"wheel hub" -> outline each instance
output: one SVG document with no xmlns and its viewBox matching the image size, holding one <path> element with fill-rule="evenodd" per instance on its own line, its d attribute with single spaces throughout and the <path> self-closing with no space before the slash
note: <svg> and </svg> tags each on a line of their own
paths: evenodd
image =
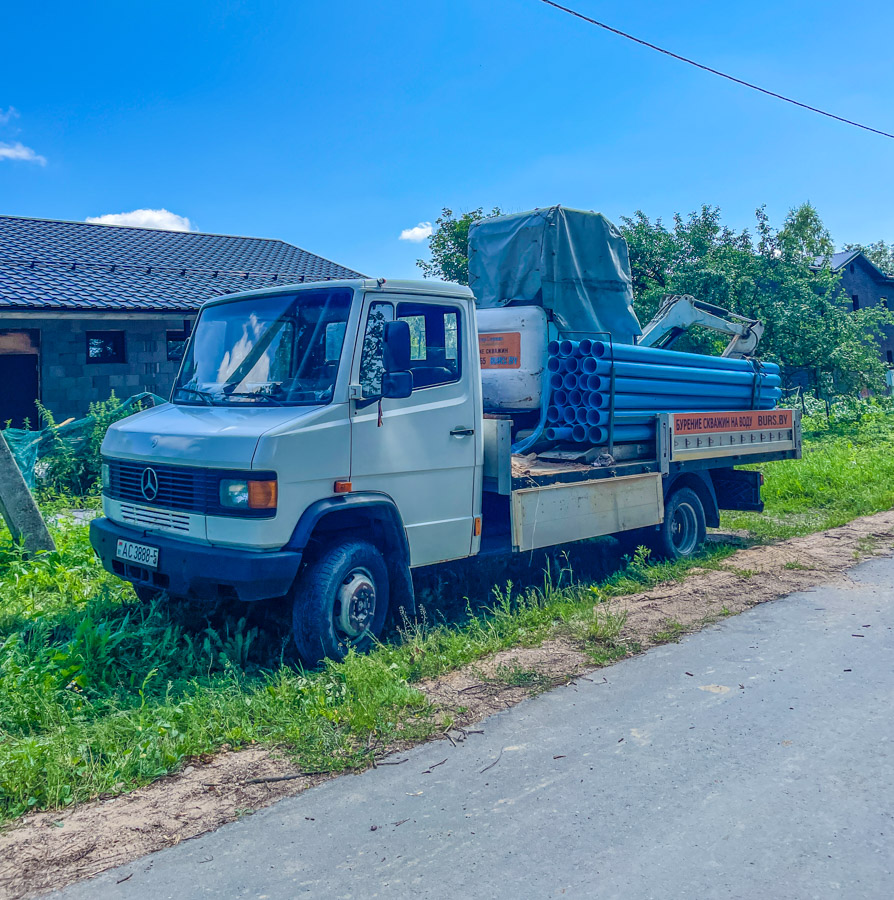
<svg viewBox="0 0 894 900">
<path fill-rule="evenodd" d="M 371 626 L 375 615 L 376 603 L 376 588 L 371 576 L 365 569 L 358 569 L 351 572 L 343 583 L 339 591 L 340 610 L 338 617 L 338 626 L 349 637 L 358 637 Z"/>
<path fill-rule="evenodd" d="M 671 537 L 674 545 L 682 555 L 688 555 L 694 549 L 697 538 L 697 522 L 694 510 L 689 504 L 682 503 L 675 510 L 671 524 Z"/>
</svg>

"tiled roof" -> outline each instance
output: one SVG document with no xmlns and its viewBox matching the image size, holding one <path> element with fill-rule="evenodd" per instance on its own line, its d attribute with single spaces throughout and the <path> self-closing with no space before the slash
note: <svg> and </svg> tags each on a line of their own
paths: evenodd
<svg viewBox="0 0 894 900">
<path fill-rule="evenodd" d="M 16 217 L 0 215 L 0 309 L 91 310 L 158 310 L 183 311 L 196 309 L 208 298 L 238 291 L 298 282 L 358 277 L 357 272 L 279 240 Z"/>
</svg>

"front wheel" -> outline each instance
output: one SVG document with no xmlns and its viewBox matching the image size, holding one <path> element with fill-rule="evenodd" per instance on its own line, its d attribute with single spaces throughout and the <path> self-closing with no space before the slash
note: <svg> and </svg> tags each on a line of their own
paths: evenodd
<svg viewBox="0 0 894 900">
<path fill-rule="evenodd" d="M 693 556 L 704 542 L 706 535 L 706 520 L 704 508 L 698 495 L 691 488 L 681 487 L 673 492 L 666 500 L 664 521 L 653 534 L 651 542 L 652 549 L 657 556 L 670 560 L 674 560 Z"/>
<path fill-rule="evenodd" d="M 358 652 L 366 652 L 382 634 L 389 606 L 389 584 L 387 568 L 380 552 L 373 544 L 362 540 L 349 540 L 331 546 L 305 568 L 293 589 L 293 638 L 300 656 L 305 664 L 312 666 L 327 658 L 342 660 L 352 648 Z"/>
</svg>

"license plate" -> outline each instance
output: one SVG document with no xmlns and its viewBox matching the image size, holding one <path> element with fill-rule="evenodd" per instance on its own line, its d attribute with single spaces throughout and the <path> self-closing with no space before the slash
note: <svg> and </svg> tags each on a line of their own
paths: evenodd
<svg viewBox="0 0 894 900">
<path fill-rule="evenodd" d="M 132 563 L 149 568 L 156 569 L 158 565 L 159 549 L 125 540 L 118 540 L 116 554 L 117 558 Z"/>
</svg>

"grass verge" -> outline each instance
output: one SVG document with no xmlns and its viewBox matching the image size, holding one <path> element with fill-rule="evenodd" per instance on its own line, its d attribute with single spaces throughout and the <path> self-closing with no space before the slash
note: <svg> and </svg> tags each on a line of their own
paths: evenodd
<svg viewBox="0 0 894 900">
<path fill-rule="evenodd" d="M 279 746 L 294 754 L 304 770 L 348 770 L 366 765 L 383 746 L 444 731 L 445 720 L 413 685 L 509 647 L 536 644 L 556 635 L 569 635 L 600 665 L 637 650 L 620 642 L 624 619 L 604 601 L 685 576 L 691 568 L 718 568 L 734 548 L 714 545 L 695 561 L 654 565 L 640 552 L 620 570 L 598 581 L 578 582 L 568 570 L 545 574 L 542 585 L 497 587 L 490 597 L 471 598 L 460 623 L 421 621 L 406 625 L 399 637 L 365 657 L 354 657 L 316 672 L 304 672 L 290 663 L 282 644 L 257 622 L 225 612 L 215 617 L 173 604 L 145 607 L 130 604 L 130 588 L 105 573 L 93 558 L 84 525 L 63 519 L 53 526 L 59 550 L 26 563 L 8 540 L 0 547 L 0 822 L 34 809 L 61 807 L 106 793 L 126 791 L 176 769 L 185 758 L 253 744 Z M 810 437 L 803 461 L 764 466 L 766 516 L 726 516 L 726 526 L 746 528 L 761 539 L 791 536 L 829 527 L 894 506 L 894 429 L 880 413 L 855 425 L 847 436 L 831 430 Z M 535 673 L 508 667 L 495 675 L 504 683 L 539 688 Z M 679 633 L 670 622 L 662 639 L 673 640 Z"/>
<path fill-rule="evenodd" d="M 0 822 L 34 809 L 64 806 L 103 794 L 128 790 L 175 769 L 182 760 L 222 748 L 259 744 L 285 747 L 307 771 L 347 770 L 367 765 L 380 748 L 396 741 L 420 739 L 446 726 L 414 684 L 510 646 L 535 644 L 563 630 L 576 636 L 596 664 L 608 662 L 629 652 L 618 640 L 624 618 L 608 611 L 602 601 L 683 575 L 694 565 L 704 566 L 728 554 L 727 548 L 713 548 L 709 557 L 694 562 L 652 565 L 642 555 L 601 584 L 546 581 L 542 587 L 515 590 L 511 584 L 495 591 L 496 603 L 484 610 L 470 608 L 464 625 L 431 624 L 424 619 L 406 626 L 398 641 L 380 646 L 375 652 L 307 673 L 288 663 L 274 637 L 244 619 L 228 617 L 209 624 L 190 620 L 196 611 L 170 604 L 145 607 L 129 603 L 129 589 L 95 565 L 83 525 L 63 523 L 53 527 L 60 550 L 26 564 L 10 549 L 0 563 L 0 596 L 7 598 L 0 616 Z M 505 680 L 523 679 L 525 674 L 506 672 Z"/>
<path fill-rule="evenodd" d="M 722 528 L 743 529 L 759 540 L 785 539 L 839 526 L 857 517 L 894 507 L 894 427 L 891 414 L 876 409 L 845 424 L 814 419 L 805 419 L 805 438 L 802 459 L 796 462 L 784 461 L 759 466 L 765 477 L 763 493 L 765 513 L 725 513 L 722 517 Z"/>
</svg>

